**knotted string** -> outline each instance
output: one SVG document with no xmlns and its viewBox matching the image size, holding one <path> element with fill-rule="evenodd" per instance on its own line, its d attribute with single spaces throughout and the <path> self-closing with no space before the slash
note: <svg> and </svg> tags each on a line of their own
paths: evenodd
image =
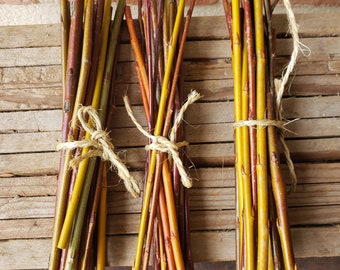
<svg viewBox="0 0 340 270">
<path fill-rule="evenodd" d="M 65 149 L 66 150 L 73 150 L 79 148 L 89 148 L 89 151 L 79 156 L 73 158 L 70 162 L 70 167 L 78 167 L 82 160 L 92 157 L 101 157 L 101 160 L 110 161 L 112 167 L 116 169 L 118 176 L 122 179 L 127 190 L 134 197 L 138 197 L 140 194 L 140 190 L 136 180 L 132 177 L 124 163 L 114 152 L 114 147 L 110 141 L 110 135 L 102 129 L 102 125 L 97 112 L 93 107 L 89 106 L 85 107 L 82 107 L 78 110 L 77 117 L 83 129 L 91 135 L 91 139 L 84 139 L 77 141 L 64 142 L 57 145 L 57 150 Z"/>
<path fill-rule="evenodd" d="M 181 177 L 181 181 L 184 186 L 188 188 L 192 187 L 192 178 L 188 174 L 184 167 L 178 151 L 180 147 L 188 145 L 188 142 L 185 141 L 181 142 L 175 142 L 175 136 L 178 128 L 183 119 L 184 113 L 191 104 L 198 100 L 201 96 L 198 92 L 192 91 L 188 96 L 187 100 L 178 113 L 170 132 L 169 139 L 163 136 L 155 136 L 144 130 L 142 126 L 138 122 L 134 115 L 130 106 L 129 100 L 127 96 L 123 97 L 126 110 L 128 114 L 132 121 L 140 132 L 152 142 L 144 148 L 147 150 L 156 150 L 170 154 L 172 156 L 173 160 L 177 167 Z"/>
</svg>

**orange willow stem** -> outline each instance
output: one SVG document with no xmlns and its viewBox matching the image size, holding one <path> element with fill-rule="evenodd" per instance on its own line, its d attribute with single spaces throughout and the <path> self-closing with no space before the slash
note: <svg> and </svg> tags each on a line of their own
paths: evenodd
<svg viewBox="0 0 340 270">
<path fill-rule="evenodd" d="M 171 239 L 171 243 L 173 251 L 176 267 L 176 269 L 185 269 L 184 263 L 182 255 L 181 246 L 179 239 L 178 225 L 174 199 L 173 195 L 173 191 L 171 175 L 168 160 L 164 160 L 162 174 L 163 178 L 163 182 L 165 194 L 167 210 L 168 210 L 170 230 Z"/>
<path fill-rule="evenodd" d="M 166 201 L 164 192 L 163 183 L 160 184 L 159 199 L 159 204 L 161 209 L 165 209 L 165 211 L 160 211 L 161 222 L 164 235 L 165 248 L 167 260 L 167 266 L 169 270 L 176 270 L 173 251 L 171 245 L 171 238 L 169 222 L 166 204 Z"/>
<path fill-rule="evenodd" d="M 184 0 L 180 0 L 176 17 L 176 21 L 171 41 L 169 48 L 169 52 L 167 64 L 163 80 L 160 101 L 158 114 L 154 132 L 154 135 L 157 136 L 161 135 L 163 126 L 165 109 L 167 103 L 168 91 L 169 93 L 168 86 L 170 81 L 170 77 L 172 70 L 172 64 L 174 59 L 178 37 L 184 9 L 185 2 Z M 140 269 L 142 253 L 143 246 L 146 230 L 148 211 L 151 195 L 156 164 L 156 155 L 157 151 L 153 150 L 151 154 L 150 161 L 144 195 L 140 224 L 136 249 L 136 255 L 133 267 L 133 269 Z"/>
<path fill-rule="evenodd" d="M 145 113 L 147 119 L 150 119 L 149 104 L 149 84 L 143 57 L 138 41 L 137 35 L 135 30 L 130 8 L 128 5 L 125 9 L 125 16 L 128 29 L 130 36 L 130 40 L 133 50 L 136 61 L 136 67 L 138 78 L 140 82 L 141 91 L 144 108 Z"/>
<path fill-rule="evenodd" d="M 257 126 L 257 174 L 257 185 L 258 207 L 258 241 L 257 270 L 268 269 L 268 254 L 269 232 L 268 223 L 269 219 L 268 210 L 268 190 L 267 167 L 267 142 L 266 129 L 265 127 Z M 266 118 L 266 61 L 265 56 L 264 33 L 263 10 L 263 4 L 262 0 L 254 0 L 254 15 L 255 37 L 256 63 L 256 116 L 257 120 L 262 120 Z"/>
</svg>

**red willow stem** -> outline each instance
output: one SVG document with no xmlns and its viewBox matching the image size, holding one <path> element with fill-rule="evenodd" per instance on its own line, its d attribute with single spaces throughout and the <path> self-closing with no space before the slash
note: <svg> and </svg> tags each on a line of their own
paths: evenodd
<svg viewBox="0 0 340 270">
<path fill-rule="evenodd" d="M 228 0 L 223 0 L 223 5 L 226 19 L 228 31 L 229 32 L 230 40 L 232 40 L 232 31 L 231 27 L 232 23 L 231 8 L 231 5 Z"/>
<path fill-rule="evenodd" d="M 100 53 L 102 34 L 102 24 L 104 5 L 104 0 L 96 0 L 95 3 L 95 10 L 96 12 L 94 22 L 93 40 L 92 55 L 92 63 L 90 68 L 90 72 L 87 85 L 86 94 L 84 105 L 87 106 L 91 105 L 93 93 L 94 91 L 97 73 L 98 62 Z"/>
<path fill-rule="evenodd" d="M 255 66 L 254 43 L 254 37 L 252 21 L 252 15 L 250 0 L 244 0 L 244 8 L 245 30 L 245 39 L 247 48 L 248 68 L 248 83 L 249 103 L 249 107 L 248 120 L 256 120 L 256 88 L 255 77 L 256 79 L 255 70 Z M 256 155 L 256 126 L 249 126 L 250 144 L 250 165 L 251 171 L 252 193 L 253 208 L 256 216 L 257 206 L 257 187 L 256 164 L 257 160 Z"/>
</svg>

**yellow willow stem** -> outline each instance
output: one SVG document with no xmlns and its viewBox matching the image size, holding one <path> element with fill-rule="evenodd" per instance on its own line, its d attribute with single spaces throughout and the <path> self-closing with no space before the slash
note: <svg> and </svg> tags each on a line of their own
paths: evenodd
<svg viewBox="0 0 340 270">
<path fill-rule="evenodd" d="M 240 7 L 239 0 L 232 0 L 232 63 L 234 82 L 234 121 L 237 122 L 242 119 L 242 55 L 241 42 Z M 243 222 L 243 202 L 242 159 L 243 161 L 242 137 L 241 128 L 235 128 L 235 156 L 236 178 L 236 188 L 237 192 L 236 197 L 236 212 L 238 223 L 238 231 L 236 234 L 237 258 L 237 269 L 241 269 L 243 264 L 244 251 L 243 247 L 244 243 Z"/>
<path fill-rule="evenodd" d="M 107 166 L 106 162 L 104 162 L 103 167 L 103 179 L 102 188 L 99 206 L 98 219 L 98 233 L 97 254 L 97 262 L 96 269 L 99 270 L 104 270 L 105 268 L 106 250 L 106 229 L 107 207 L 107 178 L 106 180 L 107 174 Z"/>
<path fill-rule="evenodd" d="M 268 247 L 269 247 L 268 254 L 268 270 L 273 270 L 275 269 L 274 262 L 273 251 L 270 237 L 269 236 Z"/>
<path fill-rule="evenodd" d="M 81 192 L 84 182 L 88 164 L 89 159 L 84 159 L 79 166 L 78 171 L 75 182 L 74 189 L 71 196 L 68 208 L 66 214 L 58 245 L 59 248 L 66 249 L 70 236 L 75 215 L 77 210 Z M 111 15 L 111 0 L 105 0 L 104 13 L 102 32 L 102 41 L 100 54 L 98 64 L 98 69 L 96 81 L 96 84 L 92 101 L 92 107 L 96 109 L 98 108 L 100 99 L 101 91 L 102 81 L 104 70 L 106 55 L 107 44 Z M 86 154 L 89 151 L 88 147 L 82 149 L 82 155 Z M 88 133 L 86 133 L 85 139 L 90 139 L 91 135 Z"/>
<path fill-rule="evenodd" d="M 269 236 L 268 219 L 269 221 L 268 212 L 268 190 L 267 167 L 267 154 L 266 131 L 266 127 L 257 126 L 257 132 L 256 130 L 257 138 L 256 142 L 257 148 L 257 162 L 256 166 L 257 178 L 258 213 L 258 239 L 257 270 L 268 270 L 268 242 Z M 262 0 L 254 0 L 254 15 L 255 37 L 256 63 L 256 116 L 257 120 L 261 120 L 265 119 L 266 113 L 266 75 L 265 77 L 266 68 L 264 38 L 263 7 Z"/>
<path fill-rule="evenodd" d="M 250 170 L 249 129 L 246 125 L 241 127 L 242 145 L 242 151 L 243 149 L 242 158 L 242 189 L 243 196 L 244 214 L 245 246 L 246 265 L 246 269 L 254 269 L 255 262 L 254 253 L 255 255 L 254 230 L 254 218 L 252 200 L 252 189 L 251 185 Z M 248 96 L 248 81 L 247 46 L 243 46 L 242 69 L 242 109 L 241 116 L 242 120 L 248 120 L 248 103 L 249 105 Z"/>
<path fill-rule="evenodd" d="M 170 41 L 167 63 L 163 80 L 159 107 L 156 124 L 155 125 L 154 135 L 158 136 L 162 135 L 162 130 L 163 126 L 165 109 L 167 104 L 167 99 L 169 91 L 169 85 L 173 62 L 176 50 L 177 42 L 184 11 L 185 0 L 180 0 L 178 7 L 173 34 Z M 156 157 L 157 151 L 153 150 L 151 154 L 146 183 L 140 221 L 140 225 L 138 233 L 138 237 L 136 249 L 136 253 L 134 263 L 132 269 L 140 269 L 142 253 L 143 246 L 146 229 L 149 206 L 153 183 L 156 161 Z"/>
</svg>

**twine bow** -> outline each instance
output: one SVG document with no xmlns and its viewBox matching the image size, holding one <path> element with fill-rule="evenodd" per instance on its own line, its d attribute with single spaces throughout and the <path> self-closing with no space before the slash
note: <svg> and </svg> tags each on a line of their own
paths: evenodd
<svg viewBox="0 0 340 270">
<path fill-rule="evenodd" d="M 112 167 L 116 168 L 117 174 L 124 182 L 124 184 L 129 193 L 131 193 L 133 197 L 138 197 L 140 194 L 140 190 L 136 180 L 132 177 L 124 163 L 114 152 L 114 147 L 110 141 L 109 134 L 102 129 L 102 125 L 97 112 L 93 107 L 89 106 L 86 107 L 82 107 L 78 110 L 77 117 L 83 129 L 91 135 L 90 139 L 84 139 L 77 141 L 64 142 L 57 145 L 57 150 L 65 149 L 66 150 L 73 150 L 79 148 L 88 148 L 89 150 L 81 155 L 73 158 L 70 163 L 71 168 L 79 166 L 80 162 L 88 158 L 97 156 L 106 161 L 110 161 Z"/>
<path fill-rule="evenodd" d="M 144 130 L 142 126 L 138 122 L 134 115 L 130 106 L 128 97 L 124 95 L 124 102 L 126 110 L 128 114 L 132 121 L 140 132 L 146 137 L 151 140 L 151 143 L 144 148 L 147 150 L 156 150 L 167 153 L 171 155 L 175 164 L 177 165 L 178 170 L 181 177 L 181 181 L 184 186 L 188 188 L 192 187 L 192 180 L 186 171 L 184 167 L 178 151 L 180 147 L 188 145 L 188 142 L 185 141 L 181 142 L 175 142 L 175 136 L 178 128 L 183 119 L 184 113 L 191 104 L 198 100 L 201 96 L 198 92 L 192 91 L 188 96 L 188 98 L 178 113 L 170 132 L 169 139 L 163 136 L 155 136 Z"/>
</svg>

